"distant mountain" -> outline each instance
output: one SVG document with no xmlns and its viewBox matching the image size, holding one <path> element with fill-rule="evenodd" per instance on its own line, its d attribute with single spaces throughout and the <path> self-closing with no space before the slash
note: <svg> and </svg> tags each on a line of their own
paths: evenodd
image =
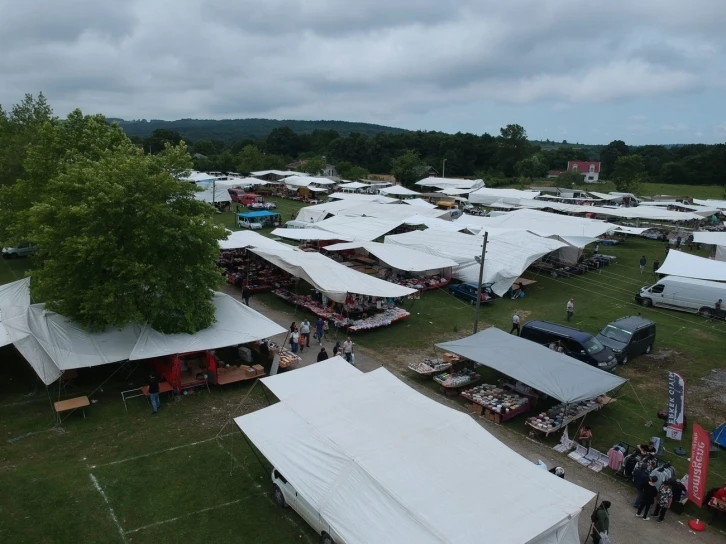
<svg viewBox="0 0 726 544">
<path fill-rule="evenodd" d="M 204 139 L 220 140 L 228 142 L 246 138 L 259 139 L 264 138 L 275 128 L 287 126 L 297 133 L 310 133 L 316 130 L 335 130 L 345 137 L 354 132 L 370 135 L 374 135 L 381 132 L 396 134 L 408 132 L 404 129 L 373 124 L 326 120 L 314 121 L 259 119 L 237 119 L 223 120 L 183 119 L 174 121 L 154 120 L 134 120 L 130 121 L 114 118 L 108 120 L 118 123 L 128 136 L 148 137 L 155 129 L 164 129 L 178 132 L 185 140 L 192 141 Z"/>
</svg>

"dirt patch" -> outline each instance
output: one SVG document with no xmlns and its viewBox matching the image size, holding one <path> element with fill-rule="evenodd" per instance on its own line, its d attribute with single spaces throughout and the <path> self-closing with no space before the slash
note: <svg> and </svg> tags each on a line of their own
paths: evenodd
<svg viewBox="0 0 726 544">
<path fill-rule="evenodd" d="M 714 336 L 710 333 L 697 328 L 689 329 L 692 336 L 704 340 L 708 340 L 715 341 Z"/>
<path fill-rule="evenodd" d="M 687 384 L 687 400 L 688 414 L 692 420 L 707 421 L 710 427 L 715 427 L 726 421 L 726 369 L 721 368 L 712 370 L 710 374 L 693 383 Z"/>
</svg>

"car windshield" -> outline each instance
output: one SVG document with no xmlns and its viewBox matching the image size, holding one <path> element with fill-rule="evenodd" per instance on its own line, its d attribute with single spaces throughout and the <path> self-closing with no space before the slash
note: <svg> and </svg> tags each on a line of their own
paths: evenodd
<svg viewBox="0 0 726 544">
<path fill-rule="evenodd" d="M 612 325 L 608 325 L 599 333 L 604 337 L 623 343 L 627 344 L 630 340 L 632 333 L 616 327 Z"/>
<path fill-rule="evenodd" d="M 592 336 L 591 338 L 583 342 L 583 345 L 586 349 L 589 354 L 597 354 L 605 349 L 602 343 Z"/>
</svg>

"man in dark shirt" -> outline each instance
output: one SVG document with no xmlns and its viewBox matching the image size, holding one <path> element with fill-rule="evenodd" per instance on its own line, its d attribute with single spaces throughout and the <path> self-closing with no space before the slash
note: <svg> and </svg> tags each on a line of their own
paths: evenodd
<svg viewBox="0 0 726 544">
<path fill-rule="evenodd" d="M 651 507 L 653 505 L 658 494 L 658 490 L 655 485 L 657 478 L 653 475 L 645 486 L 644 485 L 643 497 L 642 501 L 637 511 L 636 516 L 642 515 L 642 520 L 649 520 L 648 514 Z"/>
<path fill-rule="evenodd" d="M 153 411 L 152 414 L 156 414 L 160 406 L 159 385 L 159 379 L 152 372 L 149 377 L 149 381 L 148 388 L 149 396 Z"/>
<path fill-rule="evenodd" d="M 317 362 L 320 362 L 328 359 L 329 357 L 325 348 L 326 347 L 322 347 L 317 357 Z"/>
<path fill-rule="evenodd" d="M 242 290 L 242 297 L 244 301 L 245 305 L 249 306 L 249 300 L 252 293 L 248 285 L 245 284 Z"/>
</svg>

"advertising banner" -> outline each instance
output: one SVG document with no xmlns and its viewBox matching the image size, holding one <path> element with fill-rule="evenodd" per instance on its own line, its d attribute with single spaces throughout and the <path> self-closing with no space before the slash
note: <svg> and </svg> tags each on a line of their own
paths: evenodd
<svg viewBox="0 0 726 544">
<path fill-rule="evenodd" d="M 710 438 L 708 432 L 703 429 L 700 425 L 693 423 L 693 429 L 690 464 L 689 465 L 689 476 L 688 499 L 700 507 L 703 506 L 705 496 L 708 490 L 707 480 L 710 448 Z"/>
<path fill-rule="evenodd" d="M 666 428 L 666 437 L 677 440 L 682 440 L 682 434 L 685 428 L 685 382 L 682 376 L 676 372 L 668 372 L 668 410 Z"/>
</svg>

